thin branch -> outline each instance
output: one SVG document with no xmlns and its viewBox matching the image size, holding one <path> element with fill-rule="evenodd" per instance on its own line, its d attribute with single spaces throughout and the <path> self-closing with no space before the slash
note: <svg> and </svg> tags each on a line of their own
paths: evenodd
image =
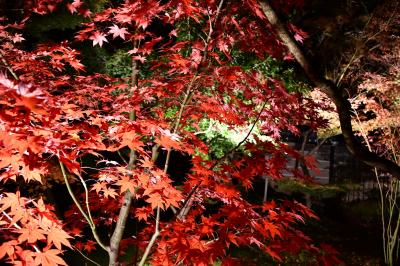
<svg viewBox="0 0 400 266">
<path fill-rule="evenodd" d="M 250 129 L 242 141 L 241 141 L 234 147 L 226 153 L 209 168 L 209 170 L 211 170 L 221 163 L 224 160 L 236 150 L 245 142 L 246 142 L 259 120 L 263 111 L 264 111 L 267 102 L 265 102 L 262 107 L 257 116 Z M 183 206 L 177 216 L 177 219 L 181 220 L 185 218 L 191 207 L 194 200 L 192 198 L 195 193 L 200 186 L 202 182 L 203 181 L 199 181 L 192 189 L 189 193 L 184 202 Z"/>
<path fill-rule="evenodd" d="M 185 93 L 185 96 L 178 114 L 178 116 L 175 122 L 172 133 L 174 133 L 178 130 L 183 113 L 184 110 L 192 98 L 193 94 L 192 90 L 194 82 L 195 82 L 198 75 L 199 67 L 207 58 L 208 52 L 208 48 L 211 37 L 213 33 L 213 23 L 216 23 L 219 18 L 221 9 L 224 2 L 224 0 L 221 0 L 217 8 L 215 17 L 213 22 L 210 21 L 210 27 L 206 42 L 205 43 L 204 53 L 193 77 L 189 83 L 187 89 Z M 169 150 L 167 156 L 167 158 L 169 158 L 168 154 L 169 154 L 171 150 Z M 166 164 L 168 167 L 168 162 L 166 159 Z"/>
<path fill-rule="evenodd" d="M 307 153 L 307 155 L 312 155 L 317 151 L 318 151 L 321 146 L 328 140 L 328 138 L 324 138 L 321 142 L 319 142 L 317 146 L 312 149 L 312 150 Z"/>
<path fill-rule="evenodd" d="M 6 219 L 7 217 L 10 221 L 11 222 L 14 220 L 3 210 L 2 212 L 5 217 L 6 215 Z M 23 228 L 20 226 L 15 222 L 11 225 L 13 226 L 20 230 L 21 229 Z"/>
<path fill-rule="evenodd" d="M 92 263 L 98 266 L 102 266 L 100 264 L 95 261 L 91 259 L 83 253 L 77 248 L 74 248 L 75 252 L 76 251 L 87 260 Z"/>
<path fill-rule="evenodd" d="M 300 148 L 299 148 L 297 143 L 296 145 L 296 149 L 300 149 L 302 160 L 304 160 L 304 152 L 306 144 L 308 140 L 308 137 L 312 129 L 310 129 L 308 130 L 302 134 L 303 140 Z M 299 165 L 299 159 L 296 159 L 295 165 L 295 169 L 297 170 Z"/>
<path fill-rule="evenodd" d="M 199 65 L 207 58 L 208 50 L 208 48 L 211 38 L 214 28 L 213 27 L 213 23 L 211 23 L 211 18 L 210 20 L 210 27 L 209 31 L 205 45 L 205 51 L 201 62 Z M 217 6 L 216 14 L 214 19 L 214 23 L 216 23 L 216 21 L 218 21 L 220 14 L 220 12 L 224 3 L 224 0 L 221 0 L 219 3 L 218 8 Z"/>
<path fill-rule="evenodd" d="M 86 214 L 78 200 L 75 196 L 69 183 L 64 164 L 59 160 L 59 163 L 64 180 L 69 194 L 77 207 L 83 216 L 90 226 L 92 233 L 94 238 L 101 248 L 102 248 L 106 251 L 108 251 L 108 247 L 105 246 L 102 242 L 100 238 L 97 233 L 95 224 L 92 221 L 88 215 Z"/>
<path fill-rule="evenodd" d="M 197 68 L 196 72 L 190 82 L 186 91 L 185 96 L 180 108 L 177 119 L 176 118 L 175 124 L 173 128 L 172 133 L 176 133 L 179 127 L 183 114 L 184 110 L 189 102 L 191 101 L 193 94 L 193 90 L 192 92 L 193 85 L 198 75 L 198 71 L 199 69 Z M 198 67 L 202 64 L 202 62 L 206 60 L 208 47 L 211 37 L 213 33 L 213 23 L 216 23 L 219 17 L 222 6 L 225 0 L 221 0 L 217 8 L 215 17 L 213 22 L 212 22 L 210 17 L 209 19 L 210 27 L 205 46 L 204 51 L 204 53 Z M 164 167 L 164 173 L 167 173 L 172 149 L 168 149 Z"/>
<path fill-rule="evenodd" d="M 358 49 L 356 48 L 349 62 L 342 71 L 342 72 L 339 77 L 336 83 L 336 87 L 337 86 L 339 87 L 342 80 L 352 64 L 353 64 L 356 58 L 356 56 L 358 53 Z"/>
<path fill-rule="evenodd" d="M 117 152 L 120 157 L 123 161 L 124 163 L 128 164 L 128 162 L 123 156 L 120 151 L 121 150 L 117 150 Z"/>
<path fill-rule="evenodd" d="M 384 200 L 385 198 L 383 194 L 383 188 L 381 183 L 379 179 L 379 175 L 376 166 L 374 169 L 375 176 L 378 186 L 379 190 L 381 211 L 382 232 L 383 250 L 385 263 L 388 263 L 389 259 L 389 253 L 386 238 L 386 233 L 388 232 L 386 229 L 385 209 Z M 360 129 L 361 134 L 370 152 L 371 150 L 372 152 L 372 148 L 368 140 L 367 135 L 365 131 L 360 118 L 357 111 L 352 106 L 352 109 L 356 117 L 356 120 Z M 390 241 L 390 237 L 388 235 L 388 242 Z M 389 223 L 388 227 L 389 225 L 390 227 L 390 221 Z"/>
<path fill-rule="evenodd" d="M 224 156 L 217 160 L 210 168 L 211 169 L 213 169 L 214 168 L 240 147 L 244 142 L 246 142 L 249 137 L 252 133 L 262 114 L 267 104 L 265 101 L 257 115 L 255 120 L 252 124 L 251 128 L 250 129 L 244 138 L 234 147 L 226 153 L 225 152 Z"/>
<path fill-rule="evenodd" d="M 78 177 L 84 188 L 85 194 L 85 203 L 88 215 L 88 217 L 90 220 L 90 222 L 91 226 L 95 226 L 91 213 L 89 203 L 89 192 L 86 183 L 80 175 L 78 175 Z"/>
<path fill-rule="evenodd" d="M 300 160 L 298 159 L 296 159 L 295 168 L 297 171 L 299 164 L 305 176 L 310 176 L 310 173 L 305 163 L 305 158 L 304 160 L 305 154 L 305 149 L 307 141 L 308 141 L 309 135 L 311 133 L 312 129 L 308 129 L 303 135 L 303 141 L 300 150 L 301 156 Z"/>
<path fill-rule="evenodd" d="M 178 128 L 179 128 L 180 122 L 182 118 L 184 110 L 185 109 L 187 104 L 191 98 L 191 91 L 196 75 L 192 78 L 192 79 L 189 85 L 188 86 L 186 94 L 185 92 L 185 97 L 179 111 L 178 116 L 173 129 L 172 132 L 173 133 L 177 132 Z M 166 158 L 164 166 L 164 173 L 167 173 L 169 165 L 170 158 L 172 150 L 170 147 L 167 152 Z"/>
<path fill-rule="evenodd" d="M 367 44 L 368 42 L 372 40 L 377 36 L 384 31 L 385 28 L 390 26 L 390 25 L 393 21 L 394 17 L 396 14 L 396 12 L 393 12 L 389 18 L 384 25 L 386 26 L 381 26 L 380 30 L 379 30 L 363 42 L 365 43 L 363 44 Z M 398 2 L 396 6 L 394 9 L 397 9 L 397 7 L 399 4 Z M 369 23 L 372 18 L 370 18 L 368 22 Z"/>
<path fill-rule="evenodd" d="M 156 240 L 160 233 L 159 229 L 160 213 L 160 207 L 157 207 L 156 221 L 155 230 L 155 231 L 150 240 L 149 244 L 148 244 L 144 253 L 139 264 L 139 266 L 143 266 L 145 262 L 146 261 L 151 249 L 155 243 Z"/>
</svg>

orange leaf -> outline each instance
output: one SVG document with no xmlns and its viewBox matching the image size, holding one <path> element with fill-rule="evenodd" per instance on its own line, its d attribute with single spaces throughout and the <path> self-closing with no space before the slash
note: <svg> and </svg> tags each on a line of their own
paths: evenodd
<svg viewBox="0 0 400 266">
<path fill-rule="evenodd" d="M 159 139 L 156 139 L 156 143 L 166 148 L 167 149 L 174 148 L 172 149 L 180 150 L 180 143 L 177 141 L 168 136 L 161 135 Z"/>
<path fill-rule="evenodd" d="M 163 201 L 160 195 L 158 194 L 151 194 L 147 200 L 146 198 L 146 202 L 151 203 L 152 210 L 153 209 L 154 209 L 158 207 L 162 208 L 163 210 Z"/>
<path fill-rule="evenodd" d="M 44 236 L 45 231 L 42 229 L 41 229 L 36 225 L 28 224 L 26 228 L 22 228 L 17 231 L 21 235 L 18 237 L 18 241 L 21 243 L 25 241 L 26 241 L 29 243 L 35 243 L 39 240 L 46 239 L 45 234 Z"/>
<path fill-rule="evenodd" d="M 57 255 L 61 253 L 61 251 L 55 249 L 51 249 L 43 252 L 37 253 L 35 253 L 35 265 L 52 266 L 60 265 L 64 265 L 67 266 L 66 262 L 59 256 Z"/>
<path fill-rule="evenodd" d="M 119 194 L 115 192 L 115 189 L 111 188 L 107 188 L 103 190 L 104 196 L 105 198 L 112 197 L 110 198 L 114 198 Z"/>
<path fill-rule="evenodd" d="M 119 180 L 116 184 L 120 186 L 120 192 L 122 193 L 128 190 L 132 193 L 134 193 L 136 189 L 136 187 L 133 180 L 132 180 L 127 176 L 123 176 L 121 180 Z"/>
<path fill-rule="evenodd" d="M 93 191 L 91 190 L 95 190 L 97 194 L 98 193 L 103 190 L 106 189 L 106 182 L 98 182 L 94 184 L 90 190 Z"/>
<path fill-rule="evenodd" d="M 0 201 L 1 208 L 0 209 L 2 211 L 6 210 L 9 208 L 13 209 L 23 207 L 25 206 L 26 198 L 22 197 L 20 197 L 20 192 L 18 191 L 15 193 L 3 193 L 7 196 L 1 198 Z"/>
<path fill-rule="evenodd" d="M 138 219 L 139 221 L 142 220 L 147 221 L 148 217 L 151 213 L 151 209 L 147 207 L 143 207 L 141 208 L 137 208 L 135 211 L 135 215 Z"/>
<path fill-rule="evenodd" d="M 71 238 L 65 231 L 60 228 L 56 226 L 52 226 L 54 227 L 51 227 L 49 233 L 48 231 L 48 236 L 47 240 L 48 244 L 53 243 L 58 250 L 61 250 L 62 248 L 61 244 L 62 244 L 70 248 L 71 248 L 71 246 L 68 240 L 68 238 Z"/>
<path fill-rule="evenodd" d="M 14 254 L 15 250 L 14 248 L 18 243 L 19 242 L 15 240 L 11 240 L 11 241 L 6 242 L 1 245 L 0 248 L 0 259 L 2 259 L 6 254 L 10 257 Z"/>
</svg>

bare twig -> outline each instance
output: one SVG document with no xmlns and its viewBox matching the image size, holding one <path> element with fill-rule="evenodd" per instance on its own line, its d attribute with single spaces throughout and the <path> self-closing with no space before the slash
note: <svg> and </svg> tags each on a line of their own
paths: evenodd
<svg viewBox="0 0 400 266">
<path fill-rule="evenodd" d="M 265 102 L 262 106 L 258 114 L 257 115 L 256 119 L 252 124 L 251 128 L 250 129 L 244 138 L 234 147 L 226 153 L 225 154 L 225 155 L 216 162 L 214 164 L 211 168 L 212 169 L 218 165 L 221 161 L 225 159 L 231 154 L 235 151 L 245 142 L 246 142 L 249 137 L 252 133 L 261 116 L 261 115 L 264 110 L 266 106 L 267 102 Z"/>
<path fill-rule="evenodd" d="M 336 82 L 336 86 L 340 86 L 340 84 L 342 80 L 345 76 L 345 75 L 349 69 L 350 67 L 356 59 L 356 55 L 358 54 L 358 50 L 356 47 L 355 51 L 352 56 L 350 60 L 343 70 L 342 71 L 337 81 Z"/>
<path fill-rule="evenodd" d="M 119 150 L 117 152 L 120 157 L 123 161 L 124 163 L 128 164 L 128 162 L 123 156 Z"/>
<path fill-rule="evenodd" d="M 76 251 L 87 260 L 92 263 L 98 266 L 102 266 L 100 264 L 95 261 L 91 259 L 83 253 L 77 248 L 74 248 L 75 252 Z"/>
<path fill-rule="evenodd" d="M 11 223 L 13 220 L 3 209 L 2 213 L 6 218 L 10 220 Z M 22 227 L 20 226 L 15 222 L 12 224 L 11 225 L 18 229 L 22 229 Z"/>
<path fill-rule="evenodd" d="M 199 67 L 207 58 L 208 52 L 208 48 L 211 37 L 213 33 L 213 24 L 214 23 L 216 23 L 219 18 L 221 9 L 224 2 L 224 0 L 221 0 L 217 8 L 216 13 L 214 20 L 212 24 L 210 17 L 210 26 L 209 31 L 205 44 L 204 53 L 193 77 L 189 83 L 187 89 L 185 93 L 185 96 L 180 108 L 177 119 L 176 118 L 175 124 L 173 128 L 172 133 L 176 133 L 179 127 L 181 119 L 182 119 L 183 112 L 186 107 L 191 100 L 193 95 L 193 88 L 194 82 L 195 82 L 198 75 Z M 171 149 L 169 149 L 167 155 L 166 161 L 165 164 L 166 168 L 168 168 L 169 159 L 170 157 Z"/>
<path fill-rule="evenodd" d="M 318 151 L 321 146 L 328 140 L 328 138 L 324 138 L 321 142 L 319 142 L 317 146 L 312 149 L 312 150 L 307 153 L 307 155 L 312 155 L 317 151 Z"/>
<path fill-rule="evenodd" d="M 95 226 L 91 213 L 89 203 L 89 192 L 86 183 L 80 175 L 78 175 L 78 177 L 84 188 L 85 194 L 85 203 L 87 211 L 88 217 L 90 220 L 90 222 L 91 226 Z"/>
</svg>

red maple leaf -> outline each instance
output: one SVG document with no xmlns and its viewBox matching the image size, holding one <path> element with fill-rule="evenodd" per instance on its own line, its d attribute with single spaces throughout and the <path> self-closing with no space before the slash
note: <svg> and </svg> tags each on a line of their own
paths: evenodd
<svg viewBox="0 0 400 266">
<path fill-rule="evenodd" d="M 148 158 L 144 158 L 142 161 L 141 159 L 142 167 L 146 168 L 150 168 L 150 169 L 154 167 L 154 163 L 150 160 Z"/>
<path fill-rule="evenodd" d="M 95 241 L 89 240 L 85 243 L 84 247 L 84 251 L 85 250 L 89 253 L 94 250 L 96 250 L 96 246 L 95 248 L 96 243 Z"/>
<path fill-rule="evenodd" d="M 101 33 L 97 31 L 96 30 L 90 38 L 92 41 L 93 39 L 93 45 L 94 47 L 97 43 L 101 48 L 103 44 L 103 42 L 108 42 L 104 34 Z"/>
<path fill-rule="evenodd" d="M 111 34 L 113 34 L 113 39 L 116 39 L 114 38 L 119 37 L 123 39 L 124 41 L 125 39 L 125 34 L 128 34 L 128 32 L 126 28 L 120 28 L 116 25 L 115 24 L 112 26 L 108 28 L 110 29 L 109 32 Z"/>
<path fill-rule="evenodd" d="M 148 218 L 152 211 L 152 209 L 147 207 L 141 207 L 143 208 L 139 208 L 135 209 L 135 216 L 140 220 L 138 221 L 142 220 L 147 221 Z"/>
<path fill-rule="evenodd" d="M 149 195 L 149 198 L 146 199 L 146 203 L 147 202 L 151 204 L 151 208 L 154 209 L 158 207 L 163 208 L 164 204 L 164 203 L 160 195 L 156 193 L 154 193 Z"/>
<path fill-rule="evenodd" d="M 137 56 L 133 56 L 133 59 L 142 62 L 140 63 L 144 63 L 146 61 L 146 57 L 144 57 L 140 55 L 135 55 Z"/>
<path fill-rule="evenodd" d="M 68 10 L 73 14 L 78 11 L 78 10 L 82 5 L 84 3 L 79 0 L 75 0 L 71 3 L 68 3 L 67 6 Z"/>
<path fill-rule="evenodd" d="M 110 257 L 121 257 L 130 245 L 143 250 L 154 234 L 157 248 L 151 248 L 149 261 L 155 265 L 213 265 L 217 258 L 228 258 L 229 246 L 255 245 L 275 258 L 283 245 L 307 247 L 308 239 L 295 231 L 294 224 L 304 216 L 313 216 L 300 205 L 275 203 L 259 205 L 245 200 L 242 191 L 243 186 L 250 188 L 255 178 L 267 171 L 270 177 L 278 176 L 286 166 L 286 150 L 280 149 L 280 133 L 305 122 L 313 123 L 319 119 L 315 111 L 318 105 L 304 105 L 302 96 L 285 91 L 282 82 L 258 73 L 255 69 L 241 66 L 235 54 L 251 55 L 255 62 L 264 60 L 267 53 L 279 59 L 287 51 L 277 39 L 256 1 L 231 1 L 229 6 L 218 6 L 218 1 L 153 1 L 138 0 L 134 1 L 115 1 L 80 25 L 81 29 L 76 37 L 78 41 L 90 40 L 99 52 L 106 41 L 112 43 L 106 53 L 129 51 L 125 54 L 131 62 L 130 79 L 118 78 L 105 74 L 80 73 L 84 68 L 79 58 L 80 54 L 65 42 L 54 45 L 41 45 L 31 49 L 14 44 L 22 39 L 18 32 L 21 28 L 4 26 L 5 20 L 0 19 L 0 53 L 10 77 L 0 76 L 0 179 L 6 183 L 8 179 L 43 180 L 42 186 L 53 184 L 46 179 L 69 185 L 81 206 L 73 206 L 65 215 L 69 234 L 86 239 L 86 243 L 77 242 L 76 246 L 91 253 L 97 242 L 88 240 L 87 222 L 77 217 L 77 207 L 92 216 L 86 220 L 94 220 L 104 242 L 121 228 L 120 221 L 131 216 L 141 223 L 134 236 L 119 240 L 120 253 Z M 0 207 L 4 214 L 0 227 L 6 227 L 10 241 L 0 245 L 0 256 L 9 261 L 27 257 L 25 264 L 64 265 L 60 251 L 70 246 L 71 236 L 64 231 L 65 224 L 59 221 L 43 200 L 34 201 L 6 191 L 16 186 L 6 185 L 0 199 Z M 203 131 L 202 121 L 212 120 L 231 129 L 262 121 L 261 134 L 270 137 L 266 142 L 255 137 L 231 152 L 216 156 L 211 143 Z M 89 15 L 82 0 L 37 0 L 37 12 L 46 12 L 55 8 L 59 2 L 66 2 L 70 13 Z M 154 211 L 160 207 L 159 236 L 154 233 Z M 182 169 L 179 154 L 189 158 L 190 170 Z M 168 36 L 156 31 L 152 24 L 170 28 Z M 299 42 L 306 36 L 295 28 L 292 33 Z M 184 214 L 169 215 L 170 208 Z M 82 49 L 83 58 L 87 58 L 87 49 Z M 189 20 L 191 30 L 189 35 L 186 27 Z M 270 154 L 272 159 L 265 159 L 265 154 Z M 177 180 L 174 171 L 181 172 Z M 236 261 L 225 259 L 226 264 Z M 85 193 L 88 185 L 91 193 Z"/>
<path fill-rule="evenodd" d="M 159 139 L 156 139 L 156 143 L 166 148 L 167 149 L 173 148 L 179 150 L 180 150 L 180 146 L 178 141 L 169 136 L 161 135 Z"/>
<path fill-rule="evenodd" d="M 95 190 L 97 194 L 98 193 L 103 190 L 106 189 L 106 184 L 108 183 L 104 182 L 99 182 L 95 183 L 92 187 L 91 190 Z"/>
<path fill-rule="evenodd" d="M 21 41 L 25 40 L 22 36 L 22 35 L 17 33 L 13 36 L 12 40 L 14 43 L 23 42 Z"/>
</svg>

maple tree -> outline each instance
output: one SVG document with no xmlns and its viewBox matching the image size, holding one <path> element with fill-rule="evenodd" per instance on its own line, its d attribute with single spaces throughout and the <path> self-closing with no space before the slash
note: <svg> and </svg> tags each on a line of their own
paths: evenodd
<svg viewBox="0 0 400 266">
<path fill-rule="evenodd" d="M 284 252 L 295 253 L 304 250 L 320 254 L 318 258 L 324 264 L 337 263 L 336 254 L 329 245 L 316 246 L 295 226 L 309 218 L 316 218 L 312 211 L 298 202 L 272 201 L 260 204 L 247 201 L 240 191 L 252 188 L 253 179 L 266 173 L 272 178 L 281 178 L 289 155 L 298 159 L 301 155 L 280 140 L 280 132 L 287 130 L 298 134 L 297 125 L 306 124 L 315 129 L 326 123 L 318 114 L 319 105 L 297 92 L 288 92 L 280 80 L 262 75 L 257 69 L 246 70 L 234 62 L 233 53 L 253 54 L 261 60 L 268 54 L 279 59 L 292 59 L 291 54 L 275 33 L 275 25 L 268 22 L 264 6 L 256 1 L 127 1 L 115 4 L 93 15 L 84 1 L 70 1 L 66 6 L 70 13 L 86 17 L 75 37 L 76 42 L 89 42 L 94 46 L 104 47 L 121 41 L 131 60 L 130 79 L 117 78 L 104 74 L 86 73 L 78 52 L 68 41 L 41 44 L 28 50 L 24 45 L 23 28 L 31 13 L 46 14 L 60 7 L 62 0 L 25 1 L 26 17 L 19 22 L 1 18 L 0 131 L 0 180 L 7 185 L 1 195 L 0 205 L 2 230 L 9 232 L 0 247 L 0 258 L 15 264 L 40 265 L 67 265 L 60 254 L 68 247 L 89 251 L 99 248 L 107 252 L 110 265 L 119 265 L 121 256 L 129 246 L 137 246 L 138 254 L 133 263 L 143 265 L 148 260 L 153 265 L 208 265 L 220 260 L 225 265 L 239 263 L 241 259 L 232 257 L 227 251 L 234 246 L 256 246 L 278 261 Z M 54 210 L 40 198 L 15 188 L 24 183 L 45 182 L 52 177 L 55 166 L 72 199 L 74 203 L 62 221 L 54 214 Z M 249 127 L 242 141 L 220 158 L 210 158 L 208 144 L 201 136 L 200 121 L 213 120 L 231 127 Z M 172 151 L 191 155 L 192 168 L 184 180 L 173 180 L 170 174 L 170 160 Z M 158 35 L 149 27 L 154 23 L 171 27 L 167 35 Z M 255 142 L 247 141 L 256 125 L 269 138 L 265 141 L 254 136 Z M 124 231 L 131 221 L 136 221 L 140 230 L 133 236 Z M 82 162 L 87 155 L 96 158 L 90 172 Z M 296 40 L 301 41 L 305 34 L 292 25 Z M 117 152 L 122 158 L 119 163 L 105 156 Z M 164 153 L 163 166 L 156 164 L 160 153 Z M 240 156 L 232 156 L 240 146 L 244 151 Z M 288 9 L 291 5 L 278 3 L 277 8 Z M 90 241 L 80 237 L 89 232 Z M 150 69 L 148 73 L 140 72 L 143 67 Z M 128 157 L 121 153 L 129 148 Z M 292 5 L 299 5 L 301 1 L 292 1 Z"/>
<path fill-rule="evenodd" d="M 310 58 L 306 56 L 296 41 L 300 37 L 296 36 L 292 37 L 268 1 L 260 1 L 260 5 L 268 20 L 274 27 L 279 37 L 284 43 L 292 54 L 295 59 L 300 65 L 311 82 L 323 92 L 334 104 L 339 118 L 340 126 L 347 148 L 352 155 L 356 157 L 369 166 L 375 167 L 387 173 L 391 174 L 394 178 L 399 178 L 400 174 L 400 167 L 393 161 L 368 150 L 369 149 L 357 141 L 352 125 L 352 111 L 351 104 L 346 93 L 346 88 L 335 81 L 324 77 Z M 300 33 L 297 34 L 301 37 Z"/>
<path fill-rule="evenodd" d="M 331 87 L 346 94 L 351 105 L 352 125 L 359 140 L 361 139 L 369 152 L 373 152 L 391 161 L 391 165 L 399 164 L 398 148 L 399 144 L 399 88 L 399 30 L 397 26 L 399 19 L 399 4 L 389 1 L 385 1 L 369 10 L 367 9 L 362 12 L 349 12 L 342 25 L 335 25 L 335 30 L 330 29 L 330 40 L 335 44 L 333 48 L 331 43 L 321 46 L 322 54 L 328 53 L 332 55 L 328 62 L 321 63 L 320 67 L 326 69 L 326 75 L 331 81 Z M 395 251 L 398 244 L 398 213 L 394 207 L 398 203 L 397 193 L 399 182 L 397 174 L 387 175 L 387 168 L 371 161 L 368 165 L 372 166 L 370 177 L 374 175 L 378 186 L 381 205 L 382 246 L 384 263 L 388 265 L 396 265 L 399 256 Z M 324 111 L 323 116 L 330 120 L 330 129 L 338 135 L 341 123 L 337 114 L 332 107 L 332 111 Z M 320 91 L 314 90 L 313 97 L 334 107 L 335 103 Z M 354 20 L 359 23 L 355 35 Z M 381 180 L 387 180 L 388 184 L 384 185 Z M 337 47 L 336 43 L 341 43 Z M 344 29 L 347 31 L 345 36 Z"/>
<path fill-rule="evenodd" d="M 393 3 L 389 3 L 376 9 L 368 24 L 363 30 L 362 47 L 365 52 L 354 51 L 353 59 L 348 64 L 347 74 L 343 78 L 343 82 L 348 83 L 358 81 L 357 87 L 351 98 L 352 107 L 355 115 L 355 123 L 360 135 L 370 150 L 382 155 L 399 165 L 399 147 L 400 143 L 399 132 L 400 111 L 399 106 L 400 85 L 398 76 L 400 72 L 399 57 L 400 42 L 399 31 L 395 26 L 399 19 L 399 6 Z M 374 173 L 378 184 L 381 204 L 381 211 L 382 233 L 384 262 L 388 265 L 397 265 L 399 258 L 395 250 L 398 246 L 399 213 L 393 208 L 397 203 L 399 180 L 391 177 L 387 186 L 383 186 L 381 181 L 383 173 L 374 167 Z M 382 45 L 374 46 L 378 41 Z"/>
</svg>

